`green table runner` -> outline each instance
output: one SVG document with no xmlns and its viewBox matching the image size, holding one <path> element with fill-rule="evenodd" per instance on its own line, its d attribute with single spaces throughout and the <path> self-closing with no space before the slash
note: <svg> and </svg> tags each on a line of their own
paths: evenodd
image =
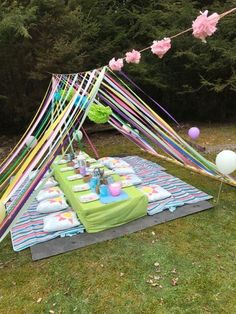
<svg viewBox="0 0 236 314">
<path fill-rule="evenodd" d="M 67 177 L 75 174 L 74 170 L 63 172 L 59 170 L 64 167 L 65 169 L 66 165 L 59 165 L 53 164 L 51 169 L 54 169 L 54 175 L 65 195 L 69 203 L 76 212 L 79 218 L 85 227 L 86 231 L 90 233 L 97 232 L 121 225 L 146 215 L 147 213 L 147 208 L 148 200 L 146 196 L 134 186 L 123 188 L 124 191 L 128 194 L 129 198 L 125 200 L 107 204 L 103 204 L 98 200 L 86 203 L 80 202 L 79 197 L 91 192 L 90 190 L 81 192 L 74 192 L 72 188 L 75 185 L 84 183 L 83 179 L 73 180 L 75 181 L 69 181 Z M 113 175 L 114 181 L 119 181 L 120 177 L 117 175 Z"/>
</svg>

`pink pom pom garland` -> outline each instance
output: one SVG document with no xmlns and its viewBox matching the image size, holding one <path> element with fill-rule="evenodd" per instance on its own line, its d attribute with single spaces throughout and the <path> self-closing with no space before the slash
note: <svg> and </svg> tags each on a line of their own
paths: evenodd
<svg viewBox="0 0 236 314">
<path fill-rule="evenodd" d="M 154 40 L 152 45 L 144 48 L 138 51 L 133 49 L 133 50 L 126 53 L 125 57 L 117 59 L 113 58 L 110 60 L 108 66 L 113 71 L 120 71 L 124 65 L 124 59 L 128 63 L 132 63 L 139 64 L 141 57 L 141 53 L 147 50 L 151 49 L 152 53 L 157 55 L 161 59 L 171 47 L 171 40 L 184 34 L 192 31 L 192 35 L 196 38 L 200 39 L 204 42 L 206 42 L 206 37 L 212 36 L 217 29 L 216 26 L 220 19 L 232 13 L 236 12 L 236 7 L 220 14 L 214 13 L 208 16 L 208 11 L 200 12 L 201 14 L 192 22 L 192 27 L 178 33 L 167 38 L 158 41 Z M 98 70 L 104 67 L 102 65 Z M 86 72 L 79 72 L 84 74 Z"/>
<path fill-rule="evenodd" d="M 151 46 L 151 50 L 153 54 L 155 54 L 160 58 L 162 58 L 171 47 L 171 39 L 169 38 L 165 38 L 159 41 L 153 41 L 153 45 Z"/>
<path fill-rule="evenodd" d="M 213 15 L 207 16 L 208 12 L 207 10 L 202 13 L 203 12 L 199 12 L 201 13 L 192 24 L 193 33 L 192 33 L 195 38 L 199 38 L 200 39 L 204 42 L 206 42 L 206 37 L 211 36 L 217 30 L 216 26 L 220 18 L 220 16 L 216 13 L 211 14 Z"/>
<path fill-rule="evenodd" d="M 109 65 L 110 69 L 114 71 L 120 71 L 124 65 L 123 63 L 123 59 L 122 58 L 115 60 L 115 58 L 114 58 L 110 60 Z"/>
<path fill-rule="evenodd" d="M 133 63 L 138 64 L 140 61 L 141 57 L 141 53 L 138 51 L 133 49 L 132 52 L 127 52 L 126 55 L 125 59 L 127 63 Z"/>
</svg>

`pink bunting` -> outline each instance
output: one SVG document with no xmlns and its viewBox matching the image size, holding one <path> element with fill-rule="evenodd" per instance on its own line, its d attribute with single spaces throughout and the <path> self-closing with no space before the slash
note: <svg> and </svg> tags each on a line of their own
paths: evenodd
<svg viewBox="0 0 236 314">
<path fill-rule="evenodd" d="M 171 39 L 169 38 L 164 38 L 163 40 L 157 41 L 153 41 L 153 45 L 151 46 L 151 50 L 153 54 L 155 54 L 160 58 L 162 58 L 165 54 L 171 47 Z"/>
<path fill-rule="evenodd" d="M 111 59 L 109 62 L 109 66 L 111 70 L 116 71 L 120 71 L 123 66 L 124 66 L 123 61 L 123 59 L 122 58 L 115 60 L 115 58 Z"/>
<path fill-rule="evenodd" d="M 133 63 L 138 64 L 140 62 L 141 56 L 140 52 L 133 49 L 132 52 L 127 52 L 126 55 L 125 59 L 127 63 Z"/>
<path fill-rule="evenodd" d="M 208 16 L 208 10 L 207 10 L 202 13 L 203 12 L 199 12 L 201 13 L 192 24 L 193 33 L 192 33 L 194 37 L 195 37 L 202 40 L 204 42 L 206 42 L 206 38 L 207 36 L 211 36 L 217 29 L 216 26 L 220 18 L 220 16 L 216 13 L 211 14 L 213 15 Z"/>
</svg>

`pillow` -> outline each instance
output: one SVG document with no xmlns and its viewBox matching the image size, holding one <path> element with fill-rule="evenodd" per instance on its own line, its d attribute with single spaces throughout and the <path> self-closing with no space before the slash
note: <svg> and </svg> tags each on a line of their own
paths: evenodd
<svg viewBox="0 0 236 314">
<path fill-rule="evenodd" d="M 51 177 L 51 178 L 48 179 L 45 183 L 43 187 L 44 189 L 56 186 L 59 184 L 57 183 L 59 182 L 55 181 L 55 179 Z M 38 185 L 37 185 L 35 189 L 39 189 L 37 188 L 42 184 L 43 180 L 41 180 Z"/>
<path fill-rule="evenodd" d="M 112 157 L 103 157 L 97 160 L 102 163 L 104 166 L 105 164 L 106 163 L 112 159 Z"/>
<path fill-rule="evenodd" d="M 113 169 L 116 174 L 120 175 L 135 174 L 135 172 L 133 168 L 131 167 L 119 167 L 121 168 L 117 168 Z"/>
<path fill-rule="evenodd" d="M 56 197 L 58 198 L 53 198 L 46 200 L 43 201 L 39 203 L 36 209 L 37 212 L 42 213 L 48 213 L 60 211 L 65 209 L 68 208 L 68 205 L 64 197 Z"/>
<path fill-rule="evenodd" d="M 147 186 L 144 186 L 139 188 L 143 193 L 147 195 L 148 199 L 148 202 L 153 202 L 165 199 L 171 196 L 171 193 L 166 190 L 160 186 L 158 185 L 151 185 Z"/>
<path fill-rule="evenodd" d="M 105 166 L 111 169 L 123 167 L 129 167 L 130 165 L 126 162 L 121 159 L 114 158 L 110 157 L 105 157 L 100 159 L 99 158 L 99 162 L 100 162 Z"/>
<path fill-rule="evenodd" d="M 129 181 L 133 184 L 131 185 L 138 185 L 142 183 L 142 180 L 135 174 L 129 174 L 121 176 L 121 180 Z"/>
<path fill-rule="evenodd" d="M 43 220 L 43 231 L 46 232 L 53 232 L 68 229 L 80 225 L 80 221 L 78 220 L 75 212 L 71 211 L 64 211 L 66 212 L 61 212 L 50 214 L 44 217 Z"/>
<path fill-rule="evenodd" d="M 40 202 L 47 199 L 58 197 L 63 195 L 63 193 L 59 187 L 52 187 L 50 188 L 41 190 L 36 197 L 37 201 Z"/>
</svg>

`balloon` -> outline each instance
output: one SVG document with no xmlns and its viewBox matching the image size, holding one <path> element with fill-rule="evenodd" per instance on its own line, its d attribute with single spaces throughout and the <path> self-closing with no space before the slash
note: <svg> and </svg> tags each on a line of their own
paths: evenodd
<svg viewBox="0 0 236 314">
<path fill-rule="evenodd" d="M 216 160 L 216 166 L 220 173 L 227 175 L 235 171 L 236 169 L 236 153 L 230 150 L 224 150 L 217 155 Z"/>
<path fill-rule="evenodd" d="M 190 138 L 195 140 L 196 139 L 199 137 L 200 133 L 200 132 L 199 128 L 195 127 L 193 127 L 189 129 L 188 134 Z"/>
<path fill-rule="evenodd" d="M 81 141 L 83 137 L 83 133 L 79 130 L 76 130 L 74 133 L 75 140 L 76 139 L 78 140 Z"/>
<path fill-rule="evenodd" d="M 25 143 L 27 147 L 34 148 L 37 144 L 38 143 L 37 139 L 33 136 L 29 136 L 26 140 L 26 143 Z"/>
<path fill-rule="evenodd" d="M 6 209 L 2 201 L 0 201 L 0 225 L 4 219 L 6 215 Z"/>
</svg>

